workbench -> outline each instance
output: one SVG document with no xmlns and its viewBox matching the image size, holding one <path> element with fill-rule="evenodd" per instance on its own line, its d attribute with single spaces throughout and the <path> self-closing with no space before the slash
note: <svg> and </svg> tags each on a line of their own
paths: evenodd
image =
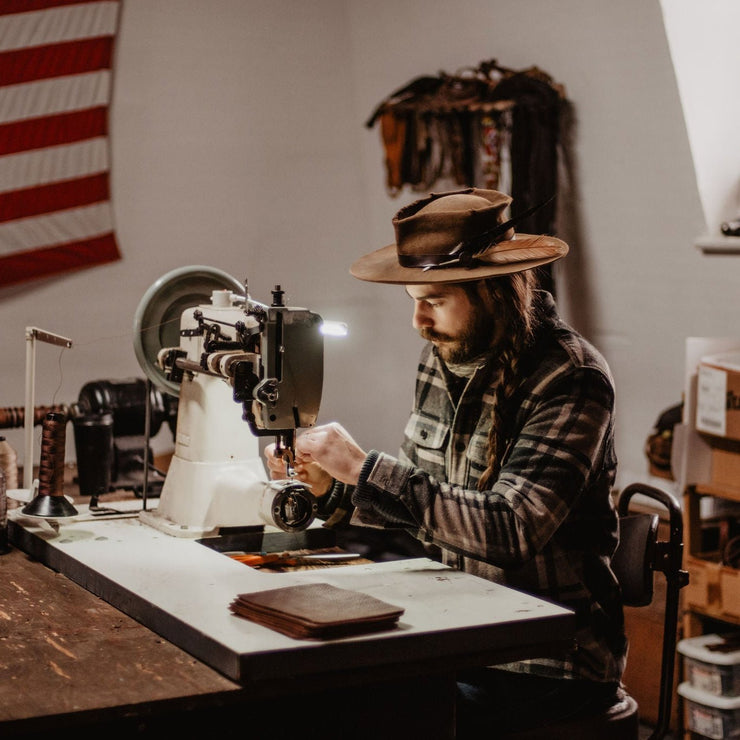
<svg viewBox="0 0 740 740">
<path fill-rule="evenodd" d="M 134 517 L 94 520 L 80 507 L 80 516 L 55 528 L 21 518 L 11 522 L 12 552 L 0 557 L 0 736 L 30 737 L 69 728 L 78 739 L 109 732 L 145 737 L 184 731 L 190 738 L 204 731 L 219 737 L 432 738 L 454 738 L 454 678 L 457 669 L 555 653 L 563 649 L 574 633 L 573 613 L 557 605 L 451 569 L 425 558 L 286 573 L 265 573 L 236 562 L 211 547 L 158 533 Z M 228 602 L 238 593 L 308 582 L 325 582 L 373 595 L 405 609 L 397 629 L 328 641 L 296 640 L 229 613 Z"/>
</svg>

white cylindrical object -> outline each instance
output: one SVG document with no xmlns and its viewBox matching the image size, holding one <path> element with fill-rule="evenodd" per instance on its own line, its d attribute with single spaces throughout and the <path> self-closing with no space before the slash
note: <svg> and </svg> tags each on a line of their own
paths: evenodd
<svg viewBox="0 0 740 740">
<path fill-rule="evenodd" d="M 17 453 L 4 436 L 0 436 L 0 469 L 4 473 L 6 486 L 6 490 L 18 489 L 18 466 Z"/>
<path fill-rule="evenodd" d="M 301 531 L 305 529 L 312 523 L 316 516 L 318 508 L 315 498 L 306 486 L 289 479 L 281 481 L 272 481 L 266 485 L 262 497 L 260 508 L 260 514 L 265 524 L 275 526 L 284 531 Z"/>
<path fill-rule="evenodd" d="M 32 329 L 26 328 L 26 363 L 25 396 L 24 443 L 23 486 L 25 490 L 31 490 L 33 481 L 33 441 L 35 396 L 34 398 L 35 384 L 35 336 Z"/>
</svg>

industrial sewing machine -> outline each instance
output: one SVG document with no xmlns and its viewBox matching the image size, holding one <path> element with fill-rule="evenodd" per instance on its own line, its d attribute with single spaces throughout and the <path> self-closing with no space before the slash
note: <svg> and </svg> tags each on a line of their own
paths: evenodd
<svg viewBox="0 0 740 740">
<path fill-rule="evenodd" d="M 174 452 L 156 508 L 142 511 L 139 518 L 152 526 L 177 537 L 203 537 L 226 529 L 270 525 L 287 532 L 304 530 L 315 519 L 317 504 L 309 488 L 293 477 L 293 456 L 296 429 L 315 425 L 323 386 L 323 341 L 321 316 L 306 309 L 285 306 L 282 288 L 275 286 L 270 306 L 250 300 L 246 287 L 227 274 L 213 268 L 194 266 L 171 271 L 153 284 L 140 303 L 134 322 L 134 344 L 138 360 L 148 378 L 159 388 L 179 397 Z M 285 480 L 268 480 L 257 440 L 272 435 L 286 468 Z"/>
</svg>

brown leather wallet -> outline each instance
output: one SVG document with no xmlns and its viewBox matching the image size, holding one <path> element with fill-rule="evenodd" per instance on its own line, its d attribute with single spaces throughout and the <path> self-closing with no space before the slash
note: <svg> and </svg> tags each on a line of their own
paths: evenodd
<svg viewBox="0 0 740 740">
<path fill-rule="evenodd" d="M 405 610 L 364 593 L 340 588 L 327 583 L 310 583 L 237 595 L 229 608 L 235 614 L 295 638 L 304 639 L 329 639 L 394 628 Z"/>
</svg>

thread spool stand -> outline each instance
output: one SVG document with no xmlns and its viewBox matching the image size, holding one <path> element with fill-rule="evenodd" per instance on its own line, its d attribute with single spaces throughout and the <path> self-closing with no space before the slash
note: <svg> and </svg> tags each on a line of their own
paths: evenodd
<svg viewBox="0 0 740 740">
<path fill-rule="evenodd" d="M 22 509 L 23 515 L 51 519 L 69 518 L 77 515 L 76 507 L 63 495 L 63 484 L 67 418 L 65 414 L 57 413 L 48 413 L 43 422 L 38 494 Z"/>
<path fill-rule="evenodd" d="M 26 351 L 25 405 L 24 434 L 23 488 L 6 491 L 9 498 L 22 502 L 30 502 L 35 499 L 35 493 L 38 489 L 38 481 L 34 481 L 33 474 L 34 446 L 33 442 L 35 397 L 36 347 L 38 341 L 66 348 L 72 348 L 72 340 L 57 334 L 34 327 L 25 327 Z M 56 519 L 48 514 L 38 514 L 38 516 L 48 516 Z"/>
</svg>

